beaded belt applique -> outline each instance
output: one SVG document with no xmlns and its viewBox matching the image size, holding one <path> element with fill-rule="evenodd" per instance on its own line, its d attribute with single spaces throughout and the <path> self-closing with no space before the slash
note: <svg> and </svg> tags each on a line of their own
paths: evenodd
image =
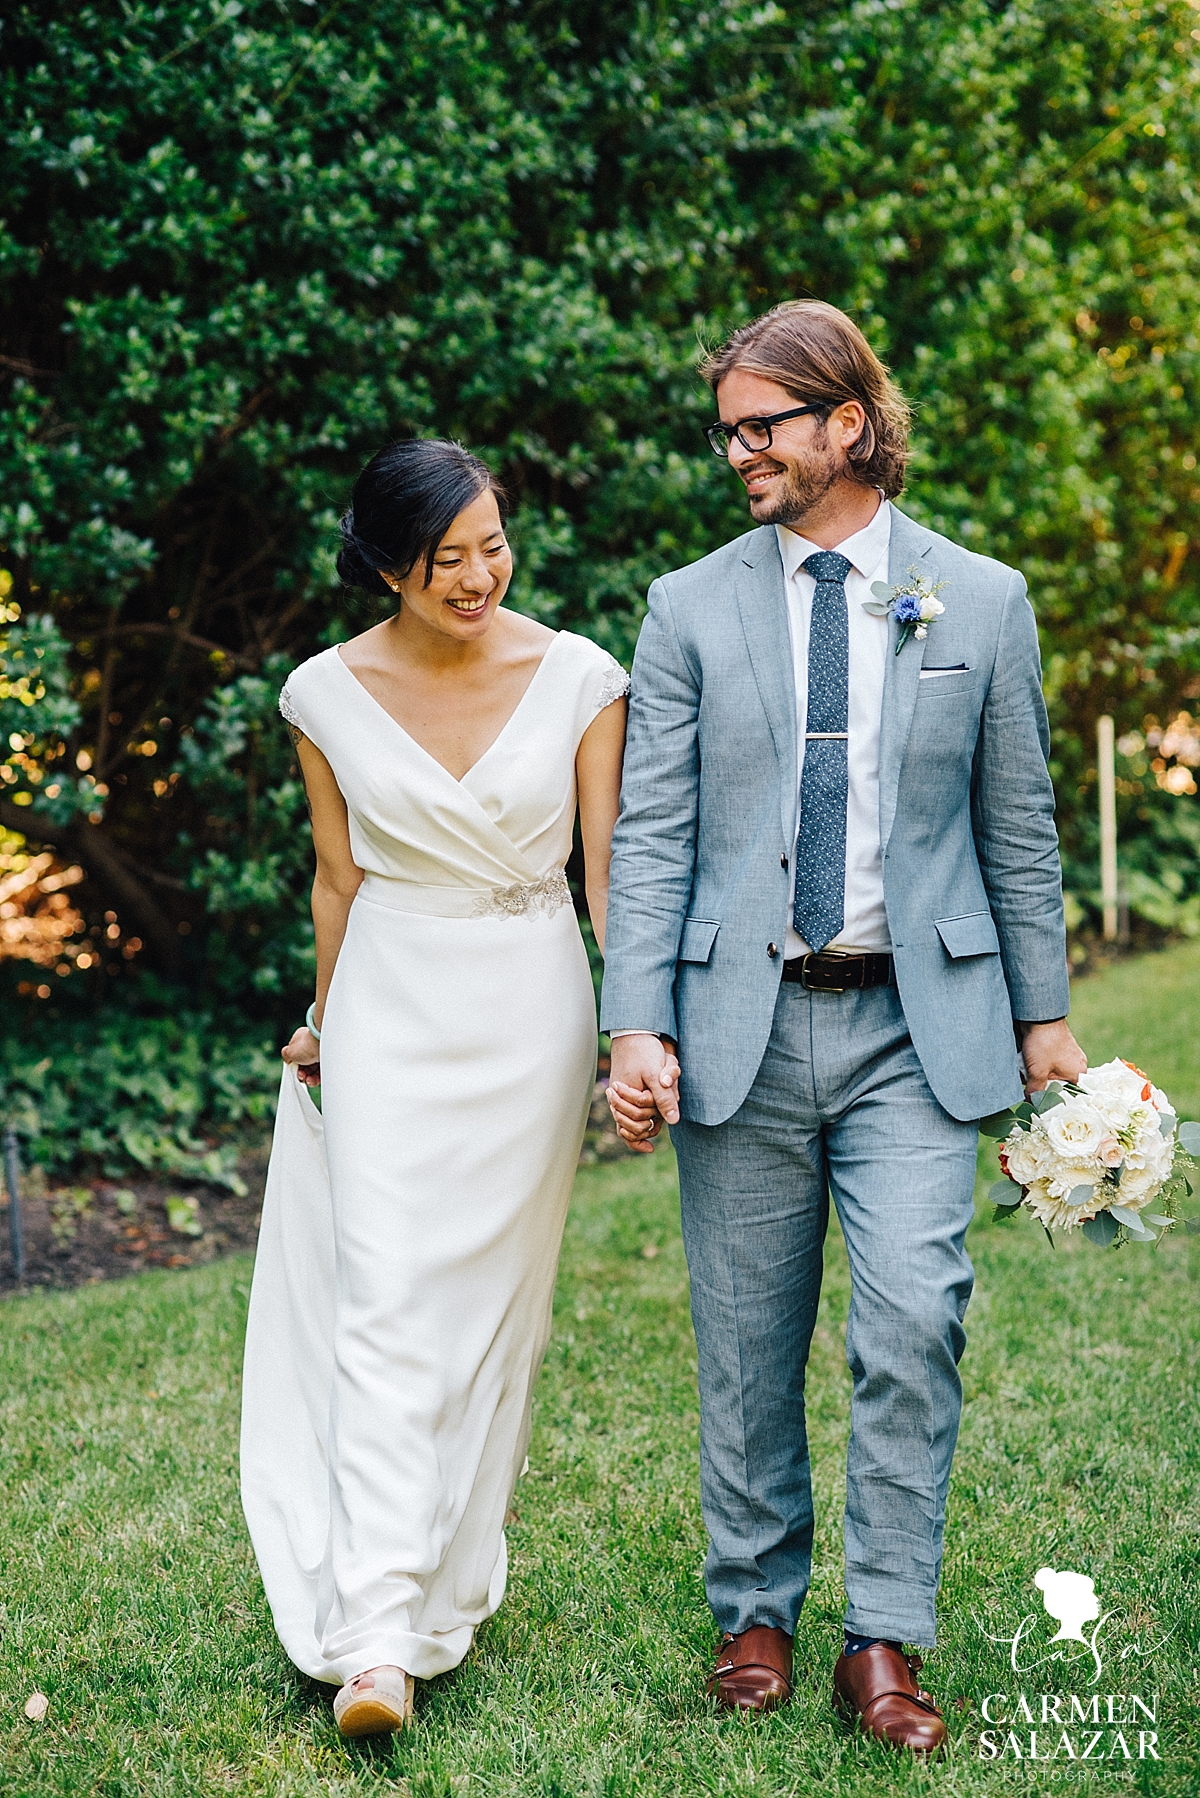
<svg viewBox="0 0 1200 1798">
<path fill-rule="evenodd" d="M 521 917 L 544 913 L 550 916 L 572 901 L 565 870 L 557 868 L 531 883 L 519 883 L 503 889 L 497 889 L 478 900 L 474 908 L 473 916 L 504 916 Z"/>
</svg>

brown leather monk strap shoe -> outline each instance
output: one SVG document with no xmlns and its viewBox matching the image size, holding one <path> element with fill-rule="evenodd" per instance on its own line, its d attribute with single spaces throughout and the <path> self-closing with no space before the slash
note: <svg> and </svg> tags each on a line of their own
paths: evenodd
<svg viewBox="0 0 1200 1798">
<path fill-rule="evenodd" d="M 784 1630 L 767 1626 L 755 1626 L 739 1635 L 725 1635 L 719 1646 L 716 1665 L 707 1685 L 708 1694 L 726 1708 L 744 1711 L 768 1711 L 788 1702 L 792 1693 L 792 1663 L 793 1639 Z"/>
<path fill-rule="evenodd" d="M 918 1689 L 915 1677 L 922 1665 L 919 1655 L 907 1655 L 881 1641 L 852 1654 L 841 1654 L 834 1671 L 834 1706 L 843 1717 L 857 1718 L 859 1729 L 896 1748 L 907 1748 L 921 1756 L 935 1755 L 942 1748 L 948 1731 L 932 1695 Z"/>
</svg>

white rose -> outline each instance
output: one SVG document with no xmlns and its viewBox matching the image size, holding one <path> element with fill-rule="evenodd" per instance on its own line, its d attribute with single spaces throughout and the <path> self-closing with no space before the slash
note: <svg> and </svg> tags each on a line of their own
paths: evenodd
<svg viewBox="0 0 1200 1798">
<path fill-rule="evenodd" d="M 1115 1059 L 1096 1068 L 1089 1068 L 1076 1083 L 1104 1110 L 1118 1105 L 1128 1111 L 1144 1102 L 1142 1096 L 1147 1083 L 1144 1077 L 1128 1067 L 1121 1061 Z"/>
<path fill-rule="evenodd" d="M 1161 1181 L 1167 1179 L 1173 1164 L 1175 1144 L 1173 1138 L 1168 1138 L 1156 1131 L 1139 1134 L 1126 1154 L 1125 1165 L 1130 1172 L 1144 1171 Z"/>
<path fill-rule="evenodd" d="M 1077 1099 L 1070 1099 L 1044 1113 L 1040 1118 L 1047 1140 L 1058 1155 L 1073 1162 L 1085 1160 L 1096 1156 L 1101 1142 L 1110 1134 L 1105 1121 L 1094 1108 Z"/>
<path fill-rule="evenodd" d="M 929 596 L 922 598 L 920 610 L 920 619 L 922 623 L 928 624 L 943 614 L 945 610 L 944 604 L 934 597 Z"/>
<path fill-rule="evenodd" d="M 1021 1185 L 1028 1185 L 1039 1176 L 1042 1145 L 1037 1144 L 1031 1133 L 1023 1129 L 1015 1129 L 1004 1142 L 1003 1149 L 1010 1177 Z"/>
<path fill-rule="evenodd" d="M 1157 1175 L 1147 1170 L 1125 1170 L 1111 1203 L 1133 1210 L 1140 1210 L 1151 1202 L 1161 1187 L 1162 1181 Z"/>
</svg>

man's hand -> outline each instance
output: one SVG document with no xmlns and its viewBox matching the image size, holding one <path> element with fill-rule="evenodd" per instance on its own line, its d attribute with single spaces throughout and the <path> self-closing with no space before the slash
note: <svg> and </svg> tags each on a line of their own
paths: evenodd
<svg viewBox="0 0 1200 1798">
<path fill-rule="evenodd" d="M 1075 1082 L 1087 1068 L 1087 1059 L 1074 1038 L 1065 1019 L 1049 1022 L 1017 1025 L 1026 1071 L 1025 1085 L 1027 1094 L 1042 1090 L 1052 1080 Z"/>
<path fill-rule="evenodd" d="M 664 1122 L 672 1124 L 679 1120 L 678 1084 L 681 1069 L 672 1046 L 649 1032 L 619 1036 L 611 1045 L 611 1067 L 607 1098 L 619 1135 L 626 1146 L 637 1153 L 653 1153 L 653 1138 L 658 1135 Z"/>
</svg>

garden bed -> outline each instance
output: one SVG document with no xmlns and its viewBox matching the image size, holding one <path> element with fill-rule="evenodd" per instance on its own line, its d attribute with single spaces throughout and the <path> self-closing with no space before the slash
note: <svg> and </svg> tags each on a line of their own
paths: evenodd
<svg viewBox="0 0 1200 1798">
<path fill-rule="evenodd" d="M 24 1170 L 21 1182 L 21 1205 L 26 1265 L 25 1287 L 67 1288 L 121 1277 L 150 1268 L 189 1269 L 230 1253 L 253 1249 L 257 1238 L 269 1151 L 267 1136 L 240 1153 L 236 1171 L 246 1190 L 242 1194 L 184 1180 L 94 1178 L 80 1184 L 48 1179 L 42 1167 Z M 581 1161 L 585 1165 L 626 1155 L 612 1124 L 602 1084 L 597 1083 Z M 8 1205 L 6 1193 L 0 1211 L 0 1297 L 18 1288 L 11 1249 Z"/>
<path fill-rule="evenodd" d="M 239 1170 L 247 1189 L 243 1195 L 192 1183 L 94 1180 L 86 1184 L 51 1185 L 37 1169 L 22 1179 L 21 1204 L 26 1266 L 25 1286 L 62 1288 L 122 1277 L 147 1268 L 190 1268 L 231 1252 L 253 1248 L 257 1236 L 268 1150 L 265 1145 L 240 1157 Z M 0 1293 L 12 1292 L 16 1287 L 7 1199 L 0 1217 Z"/>
</svg>

